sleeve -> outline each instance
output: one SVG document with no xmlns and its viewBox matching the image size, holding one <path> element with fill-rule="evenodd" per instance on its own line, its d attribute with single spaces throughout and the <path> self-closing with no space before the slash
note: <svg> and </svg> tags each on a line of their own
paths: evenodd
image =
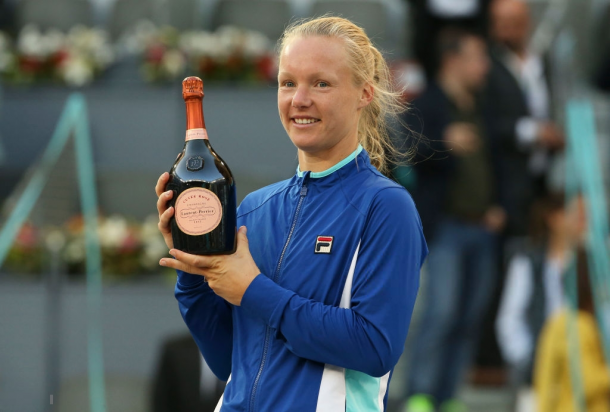
<svg viewBox="0 0 610 412">
<path fill-rule="evenodd" d="M 562 357 L 558 352 L 558 344 L 562 344 L 565 339 L 566 333 L 565 313 L 562 312 L 549 320 L 544 327 L 539 339 L 536 354 L 534 373 L 534 387 L 536 394 L 537 412 L 556 412 L 556 401 L 558 398 L 560 384 L 558 380 L 561 375 L 560 370 L 561 367 L 567 367 L 566 363 L 568 359 Z"/>
<path fill-rule="evenodd" d="M 178 278 L 175 288 L 175 295 L 178 301 L 180 312 L 196 343 L 210 368 L 220 380 L 226 381 L 230 375 L 233 338 L 232 306 L 222 298 L 216 295 L 203 279 L 203 277 L 178 271 Z"/>
<path fill-rule="evenodd" d="M 515 132 L 517 139 L 518 145 L 524 150 L 529 150 L 536 143 L 539 125 L 537 120 L 531 117 L 522 117 L 517 120 L 515 127 Z"/>
<path fill-rule="evenodd" d="M 525 255 L 516 255 L 511 260 L 508 267 L 507 275 L 496 321 L 496 329 L 499 345 L 506 361 L 514 365 L 522 365 L 529 361 L 533 346 L 533 339 L 527 323 L 526 314 L 527 307 L 532 297 L 532 263 Z"/>
<path fill-rule="evenodd" d="M 427 253 L 427 249 L 416 209 L 408 193 L 402 188 L 384 189 L 378 194 L 369 211 L 357 258 L 351 291 L 351 307 L 347 309 L 328 305 L 301 297 L 289 290 L 283 288 L 264 276 L 258 276 L 248 288 L 242 300 L 242 306 L 265 321 L 268 325 L 276 330 L 276 336 L 284 341 L 289 350 L 300 357 L 362 372 L 372 376 L 382 376 L 392 369 L 402 353 L 419 284 L 420 268 Z"/>
</svg>

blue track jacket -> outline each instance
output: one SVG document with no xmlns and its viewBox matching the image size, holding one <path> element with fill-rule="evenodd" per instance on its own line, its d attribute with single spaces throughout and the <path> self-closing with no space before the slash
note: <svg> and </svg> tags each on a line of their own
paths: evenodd
<svg viewBox="0 0 610 412">
<path fill-rule="evenodd" d="M 239 307 L 230 304 L 215 294 L 200 276 L 179 272 L 175 292 L 182 316 L 212 371 L 222 380 L 230 380 L 216 411 L 280 412 L 289 411 L 318 412 L 385 411 L 391 372 L 402 353 L 419 285 L 420 268 L 428 252 L 419 217 L 412 199 L 405 189 L 382 175 L 371 165 L 367 152 L 360 147 L 352 155 L 323 173 L 298 172 L 293 178 L 266 187 L 247 196 L 238 209 L 238 225 L 247 225 L 250 251 L 261 272 L 247 289 Z"/>
</svg>

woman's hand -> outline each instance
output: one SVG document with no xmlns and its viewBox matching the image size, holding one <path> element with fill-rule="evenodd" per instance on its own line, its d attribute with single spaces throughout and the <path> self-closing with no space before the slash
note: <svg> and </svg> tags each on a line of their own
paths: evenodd
<svg viewBox="0 0 610 412">
<path fill-rule="evenodd" d="M 157 204 L 157 208 L 159 215 L 159 220 L 158 227 L 164 238 L 165 242 L 169 249 L 173 249 L 173 242 L 170 224 L 170 220 L 174 213 L 174 207 L 167 207 L 167 203 L 173 196 L 173 191 L 165 191 L 165 189 L 169 180 L 169 173 L 165 172 L 159 178 L 155 188 L 156 195 L 158 196 Z"/>
<path fill-rule="evenodd" d="M 204 276 L 210 287 L 215 293 L 234 305 L 239 306 L 246 290 L 255 277 L 261 274 L 250 253 L 246 227 L 242 226 L 238 231 L 237 240 L 237 249 L 235 253 L 230 255 L 223 255 L 205 256 L 189 254 L 172 248 L 169 253 L 176 259 L 164 258 L 160 260 L 160 265 L 183 271 L 192 274 Z"/>
</svg>

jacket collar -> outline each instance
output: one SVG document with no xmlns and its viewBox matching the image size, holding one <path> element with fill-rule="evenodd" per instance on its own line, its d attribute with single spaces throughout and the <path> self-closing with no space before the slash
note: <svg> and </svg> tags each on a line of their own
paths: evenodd
<svg viewBox="0 0 610 412">
<path fill-rule="evenodd" d="M 353 160 L 365 149 L 359 144 L 356 150 L 344 159 L 328 169 L 320 172 L 309 172 L 309 177 L 315 179 L 322 178 L 330 175 L 339 170 L 345 166 Z M 300 170 L 300 166 L 297 166 L 296 174 L 299 178 L 303 178 L 308 172 L 304 172 Z"/>
</svg>

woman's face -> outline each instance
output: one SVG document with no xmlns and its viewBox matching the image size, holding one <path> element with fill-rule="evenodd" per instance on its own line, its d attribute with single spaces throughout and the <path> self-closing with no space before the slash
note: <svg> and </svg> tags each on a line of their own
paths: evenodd
<svg viewBox="0 0 610 412">
<path fill-rule="evenodd" d="M 281 121 L 291 140 L 297 148 L 310 155 L 322 158 L 328 157 L 333 153 L 349 153 L 354 150 L 357 143 L 358 122 L 361 110 L 372 100 L 372 89 L 368 86 L 355 87 L 352 74 L 347 64 L 347 53 L 341 39 L 315 36 L 313 37 L 296 37 L 286 45 L 280 56 L 278 80 L 279 84 L 278 95 L 278 108 Z"/>
</svg>

